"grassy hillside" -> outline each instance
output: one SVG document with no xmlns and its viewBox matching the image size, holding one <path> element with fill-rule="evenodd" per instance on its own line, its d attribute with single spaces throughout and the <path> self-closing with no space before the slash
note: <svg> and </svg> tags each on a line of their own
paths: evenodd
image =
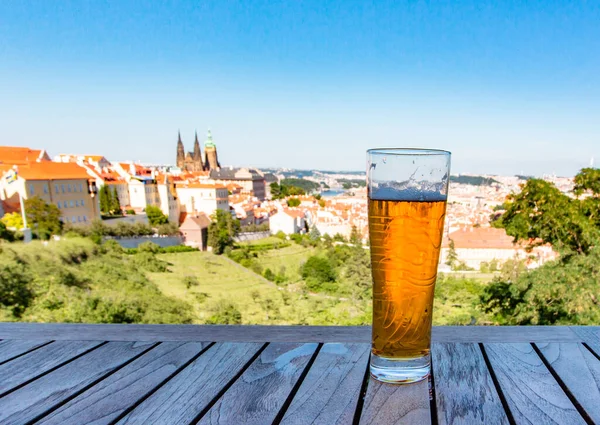
<svg viewBox="0 0 600 425">
<path fill-rule="evenodd" d="M 224 256 L 218 256 L 204 252 L 188 252 L 190 253 L 159 254 L 158 258 L 169 263 L 169 273 L 149 273 L 149 278 L 167 295 L 185 302 L 193 306 L 194 316 L 193 323 L 205 323 L 227 317 L 227 305 L 234 307 L 241 315 L 239 323 L 246 324 L 366 324 L 371 319 L 365 313 L 366 304 L 360 307 L 350 301 L 340 301 L 324 295 L 309 295 L 302 292 L 280 288 L 250 270 L 243 267 Z M 269 252 L 273 264 L 286 264 L 292 269 L 301 256 L 307 254 L 297 246 L 284 248 L 275 252 L 283 254 L 292 253 L 294 260 L 282 260 Z M 191 276 L 198 284 L 185 285 Z"/>
</svg>

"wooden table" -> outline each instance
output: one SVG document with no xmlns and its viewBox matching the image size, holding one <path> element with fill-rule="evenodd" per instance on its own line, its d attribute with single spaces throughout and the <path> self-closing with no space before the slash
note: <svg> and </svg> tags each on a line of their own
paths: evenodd
<svg viewBox="0 0 600 425">
<path fill-rule="evenodd" d="M 382 384 L 368 377 L 370 327 L 217 326 L 167 325 L 82 325 L 1 323 L 0 331 L 0 424 L 237 424 L 587 424 L 600 424 L 600 327 L 439 327 L 433 329 L 432 374 L 430 381 L 401 386 Z"/>
</svg>

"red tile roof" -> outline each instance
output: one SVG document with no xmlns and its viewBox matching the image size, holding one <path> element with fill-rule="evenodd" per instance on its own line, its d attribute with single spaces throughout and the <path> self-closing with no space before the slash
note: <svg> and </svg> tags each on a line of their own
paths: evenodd
<svg viewBox="0 0 600 425">
<path fill-rule="evenodd" d="M 488 249 L 516 249 L 520 246 L 513 244 L 513 238 L 507 235 L 504 229 L 491 228 L 491 227 L 486 228 L 482 227 L 474 228 L 473 227 L 460 229 L 449 234 L 448 238 L 444 238 L 443 244 L 444 248 L 449 246 L 449 239 L 454 241 L 455 248 Z"/>
<path fill-rule="evenodd" d="M 0 163 L 12 165 L 17 164 L 25 164 L 37 161 L 38 159 L 46 161 L 48 160 L 42 156 L 44 156 L 44 151 L 39 149 L 31 149 L 27 147 L 20 147 L 0 146 Z"/>
<path fill-rule="evenodd" d="M 60 180 L 83 179 L 89 179 L 90 176 L 85 169 L 74 163 L 62 163 L 47 161 L 41 162 L 33 162 L 26 165 L 19 165 L 17 168 L 17 175 L 27 180 Z"/>
</svg>

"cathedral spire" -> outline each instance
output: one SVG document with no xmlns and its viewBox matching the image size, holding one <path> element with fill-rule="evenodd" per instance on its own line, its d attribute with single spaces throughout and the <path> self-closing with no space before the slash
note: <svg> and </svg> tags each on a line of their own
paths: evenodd
<svg viewBox="0 0 600 425">
<path fill-rule="evenodd" d="M 194 160 L 200 160 L 201 158 L 201 153 L 200 146 L 198 138 L 197 131 L 195 133 L 194 149 L 193 152 L 193 156 Z"/>
<path fill-rule="evenodd" d="M 183 144 L 181 138 L 180 131 L 178 131 L 177 153 L 176 160 L 176 164 L 179 168 L 183 168 L 184 163 L 185 159 L 185 153 Z"/>
</svg>

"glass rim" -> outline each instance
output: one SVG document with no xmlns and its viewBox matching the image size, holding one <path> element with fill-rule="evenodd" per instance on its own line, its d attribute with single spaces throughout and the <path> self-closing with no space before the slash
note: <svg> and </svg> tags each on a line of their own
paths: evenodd
<svg viewBox="0 0 600 425">
<path fill-rule="evenodd" d="M 372 148 L 367 150 L 367 154 L 379 154 L 394 155 L 403 156 L 401 155 L 410 156 L 416 156 L 420 155 L 425 156 L 450 156 L 452 152 L 448 151 L 439 149 L 419 148 Z"/>
</svg>

